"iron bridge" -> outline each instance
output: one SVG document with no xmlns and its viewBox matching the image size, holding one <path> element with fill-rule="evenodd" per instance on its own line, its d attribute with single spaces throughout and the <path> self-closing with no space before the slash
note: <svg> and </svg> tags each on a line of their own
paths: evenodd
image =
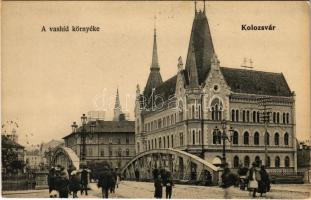
<svg viewBox="0 0 311 200">
<path fill-rule="evenodd" d="M 219 168 L 203 159 L 199 157 L 181 150 L 174 149 L 170 148 L 164 149 L 156 149 L 145 151 L 137 155 L 122 168 L 121 172 L 126 180 L 131 180 L 138 179 L 144 181 L 153 180 L 153 169 L 157 168 L 160 169 L 164 169 L 170 171 L 172 175 L 174 180 L 178 180 L 179 182 L 202 183 L 206 182 L 208 178 L 211 185 L 217 185 L 219 180 Z"/>
</svg>

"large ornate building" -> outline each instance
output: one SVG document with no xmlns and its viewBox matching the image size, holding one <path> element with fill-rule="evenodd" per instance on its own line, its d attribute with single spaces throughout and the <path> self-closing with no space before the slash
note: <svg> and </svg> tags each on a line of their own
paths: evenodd
<svg viewBox="0 0 311 200">
<path fill-rule="evenodd" d="M 85 129 L 87 133 L 86 142 L 86 152 L 85 158 L 87 165 L 91 165 L 97 163 L 102 163 L 103 161 L 107 163 L 112 167 L 116 167 L 120 168 L 126 164 L 135 154 L 135 146 L 134 121 L 130 121 L 126 120 L 121 108 L 118 90 L 115 104 L 113 121 L 109 121 L 99 120 L 93 119 L 88 121 L 85 126 Z M 83 142 L 82 144 L 81 136 L 82 126 L 80 126 L 70 134 L 64 137 L 65 142 L 65 146 L 71 148 L 75 153 L 81 160 Z M 90 131 L 92 125 L 95 125 L 94 129 Z"/>
<path fill-rule="evenodd" d="M 230 124 L 227 128 L 227 134 L 232 133 L 231 142 L 226 141 L 226 160 L 231 168 L 236 168 L 241 163 L 249 167 L 254 160 L 259 160 L 271 170 L 296 171 L 295 94 L 290 89 L 282 73 L 263 72 L 250 69 L 240 69 L 221 66 L 220 62 L 216 55 L 205 9 L 201 12 L 196 9 L 190 38 L 185 66 L 184 65 L 181 56 L 178 60 L 176 75 L 163 82 L 161 77 L 157 51 L 157 38 L 155 29 L 152 59 L 148 80 L 143 91 L 137 86 L 136 96 L 137 96 L 135 111 L 136 123 L 135 131 L 136 141 L 136 153 L 159 148 L 174 148 L 186 151 L 201 157 L 210 162 L 222 157 L 222 143 L 219 139 L 217 129 L 221 129 L 221 121 L 225 120 Z M 268 97 L 267 111 L 263 113 L 263 106 L 259 104 L 259 99 Z M 265 146 L 265 136 L 267 142 Z M 229 127 L 233 128 L 229 131 Z"/>
</svg>

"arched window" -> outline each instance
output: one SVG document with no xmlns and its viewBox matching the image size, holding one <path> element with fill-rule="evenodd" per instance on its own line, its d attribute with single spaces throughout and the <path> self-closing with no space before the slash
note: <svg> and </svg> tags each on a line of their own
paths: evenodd
<svg viewBox="0 0 311 200">
<path fill-rule="evenodd" d="M 201 144 L 201 130 L 198 130 L 198 143 Z"/>
<path fill-rule="evenodd" d="M 268 156 L 267 155 L 266 164 L 265 162 L 266 167 L 270 167 L 271 165 L 270 157 Z"/>
<path fill-rule="evenodd" d="M 195 107 L 196 106 L 192 105 L 192 119 L 196 118 L 195 117 Z"/>
<path fill-rule="evenodd" d="M 193 130 L 192 132 L 192 136 L 193 146 L 195 143 L 195 130 Z"/>
<path fill-rule="evenodd" d="M 287 113 L 286 116 L 286 123 L 289 124 L 289 113 Z"/>
<path fill-rule="evenodd" d="M 253 121 L 255 124 L 256 120 L 256 111 L 253 111 Z"/>
<path fill-rule="evenodd" d="M 280 160 L 279 156 L 276 156 L 275 159 L 275 165 L 276 169 L 278 167 L 280 167 Z"/>
<path fill-rule="evenodd" d="M 254 134 L 254 145 L 259 145 L 259 134 L 260 133 L 256 132 Z"/>
<path fill-rule="evenodd" d="M 212 120 L 214 120 L 218 121 L 222 120 L 222 116 L 223 106 L 221 100 L 218 98 L 216 98 L 212 100 L 211 104 L 212 116 Z"/>
<path fill-rule="evenodd" d="M 236 120 L 238 123 L 239 119 L 239 110 L 236 110 Z"/>
<path fill-rule="evenodd" d="M 233 144 L 238 144 L 239 136 L 238 132 L 236 131 L 234 131 L 233 136 L 233 142 L 232 140 Z"/>
<path fill-rule="evenodd" d="M 239 157 L 238 156 L 234 156 L 234 158 L 233 165 L 234 163 L 234 168 L 238 168 L 239 166 Z"/>
<path fill-rule="evenodd" d="M 286 115 L 287 114 L 283 113 L 283 120 L 282 121 L 284 125 L 286 122 Z"/>
<path fill-rule="evenodd" d="M 266 132 L 265 135 L 265 144 L 269 145 L 270 141 L 270 136 L 268 132 Z"/>
<path fill-rule="evenodd" d="M 157 139 L 155 137 L 154 143 L 155 141 L 155 145 L 154 146 L 156 150 L 157 148 Z"/>
<path fill-rule="evenodd" d="M 164 135 L 163 140 L 163 148 L 166 148 L 166 139 Z"/>
<path fill-rule="evenodd" d="M 249 143 L 249 134 L 250 133 L 246 132 L 244 134 L 244 145 L 248 145 Z"/>
<path fill-rule="evenodd" d="M 276 132 L 274 136 L 274 141 L 275 145 L 279 145 L 279 133 Z"/>
<path fill-rule="evenodd" d="M 246 113 L 244 109 L 242 112 L 242 121 L 245 122 L 246 120 Z"/>
<path fill-rule="evenodd" d="M 289 145 L 289 134 L 286 132 L 284 135 L 284 145 Z"/>
<path fill-rule="evenodd" d="M 285 167 L 290 167 L 290 160 L 288 156 L 286 156 L 284 161 L 285 165 Z"/>
<path fill-rule="evenodd" d="M 184 144 L 184 139 L 183 141 L 184 136 L 182 132 L 180 134 L 180 146 L 183 146 Z"/>
<path fill-rule="evenodd" d="M 250 111 L 247 110 L 247 111 L 246 117 L 247 115 L 246 119 L 248 123 L 250 120 Z"/>
<path fill-rule="evenodd" d="M 151 149 L 154 149 L 154 140 L 152 138 L 151 143 Z"/>
<path fill-rule="evenodd" d="M 261 112 L 257 111 L 257 123 L 260 123 L 260 113 Z"/>
<path fill-rule="evenodd" d="M 278 111 L 277 116 L 277 123 L 280 123 L 280 113 Z"/>
<path fill-rule="evenodd" d="M 220 134 L 216 131 L 214 129 L 213 134 L 213 144 L 220 144 L 221 142 Z"/>
<path fill-rule="evenodd" d="M 234 123 L 235 119 L 235 110 L 233 110 L 231 111 L 232 117 L 231 118 Z"/>
<path fill-rule="evenodd" d="M 273 112 L 273 123 L 276 123 L 276 114 L 277 113 Z"/>
<path fill-rule="evenodd" d="M 245 156 L 244 161 L 244 165 L 245 167 L 249 167 L 250 165 L 250 160 L 249 156 Z"/>
</svg>

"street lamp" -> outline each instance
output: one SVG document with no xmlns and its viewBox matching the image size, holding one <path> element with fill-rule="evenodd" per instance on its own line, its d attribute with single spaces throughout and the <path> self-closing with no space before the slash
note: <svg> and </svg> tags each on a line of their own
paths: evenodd
<svg viewBox="0 0 311 200">
<path fill-rule="evenodd" d="M 83 164 L 85 164 L 86 154 L 86 140 L 87 132 L 86 128 L 87 122 L 87 118 L 85 114 L 84 113 L 81 117 L 81 120 L 82 128 L 80 132 L 80 136 L 82 144 L 82 153 L 80 150 L 80 159 Z M 89 128 L 90 126 L 90 133 L 92 133 L 94 132 L 96 125 L 94 122 L 91 122 Z M 89 138 L 90 137 L 93 138 L 92 134 L 90 134 Z M 73 128 L 77 126 L 74 125 L 75 123 L 72 126 Z"/>
<path fill-rule="evenodd" d="M 226 130 L 227 132 L 227 121 L 225 120 L 223 120 L 221 121 L 222 133 L 221 130 L 217 128 L 217 125 L 214 130 L 217 134 L 217 138 L 219 142 L 219 144 L 221 139 L 223 144 L 222 155 L 222 161 L 221 163 L 222 167 L 225 167 L 226 161 L 226 141 L 227 139 L 229 143 L 230 141 L 231 143 L 233 135 L 232 134 L 234 130 L 230 126 L 229 133 L 230 134 L 228 137 Z"/>
</svg>

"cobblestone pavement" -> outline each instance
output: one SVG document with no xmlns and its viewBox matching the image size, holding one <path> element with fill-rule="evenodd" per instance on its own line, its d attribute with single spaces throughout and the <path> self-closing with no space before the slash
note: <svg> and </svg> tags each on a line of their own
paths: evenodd
<svg viewBox="0 0 311 200">
<path fill-rule="evenodd" d="M 194 198 L 192 199 L 204 199 L 208 198 L 219 199 L 224 198 L 224 190 L 216 186 L 210 187 L 187 185 L 175 185 L 173 189 L 173 198 L 186 199 Z M 146 182 L 122 181 L 117 189 L 115 194 L 110 194 L 109 198 L 153 198 L 154 188 L 152 183 Z M 295 185 L 288 184 L 284 185 L 272 185 L 271 193 L 270 191 L 266 197 L 256 197 L 259 199 L 305 199 L 310 198 L 310 184 L 300 185 Z M 48 190 L 36 190 L 32 191 L 23 191 L 7 192 L 3 193 L 3 197 L 14 198 L 48 198 Z M 231 188 L 229 192 L 231 198 L 238 199 L 247 199 L 251 198 L 248 191 L 242 191 L 237 188 Z M 92 190 L 90 191 L 88 196 L 78 194 L 80 198 L 102 198 L 101 190 L 97 187 L 95 183 L 90 184 Z M 163 195 L 165 195 L 165 190 L 163 187 Z"/>
</svg>

